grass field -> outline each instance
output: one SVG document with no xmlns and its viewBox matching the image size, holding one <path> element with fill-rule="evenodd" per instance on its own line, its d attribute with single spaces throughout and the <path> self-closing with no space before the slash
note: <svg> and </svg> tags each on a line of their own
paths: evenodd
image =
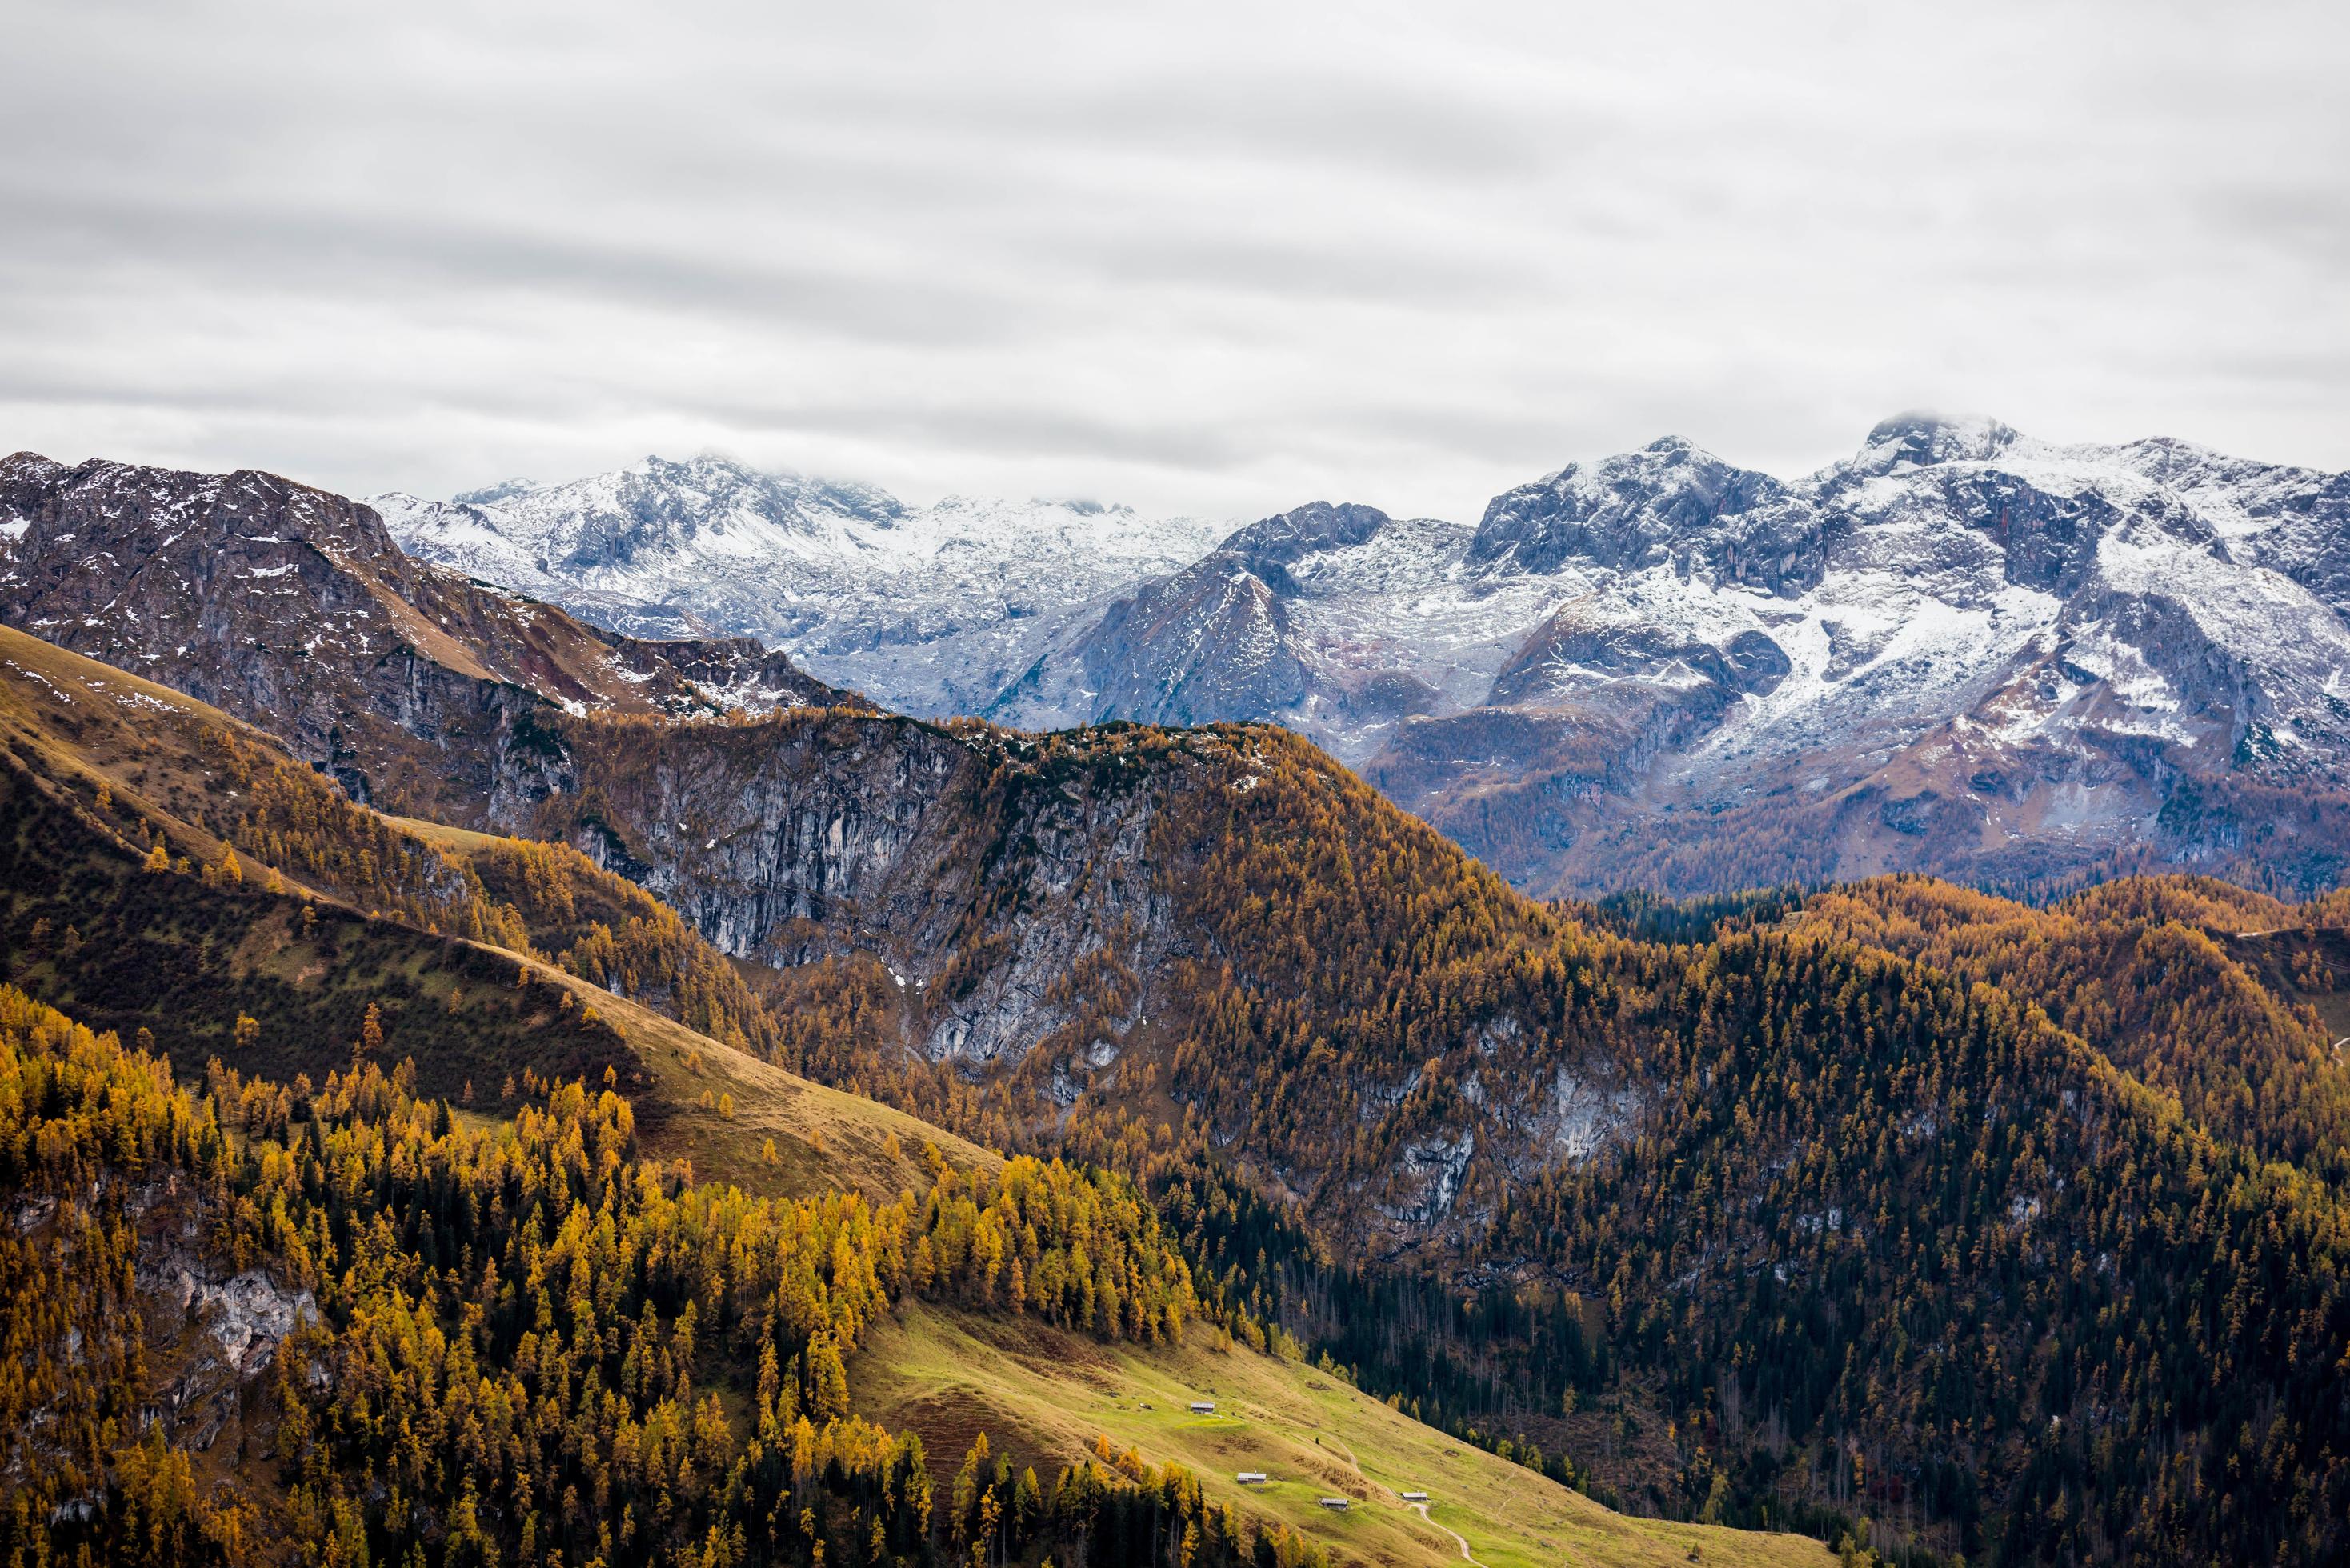
<svg viewBox="0 0 2350 1568">
<path fill-rule="evenodd" d="M 1554 1568 L 1559 1564 L 1826 1564 L 1831 1554 L 1810 1540 L 1622 1517 L 1553 1481 L 1429 1428 L 1313 1367 L 1239 1349 L 1213 1350 L 1203 1329 L 1180 1349 L 1107 1345 L 1024 1320 L 1010 1323 L 912 1303 L 871 1328 L 851 1371 L 859 1410 L 888 1426 L 920 1431 L 937 1470 L 951 1470 L 981 1429 L 1050 1483 L 1055 1468 L 1090 1450 L 1097 1434 L 1158 1465 L 1173 1460 L 1200 1474 L 1211 1495 L 1311 1534 L 1344 1561 L 1384 1565 L 1459 1563 L 1465 1555 L 1487 1568 Z M 1400 1501 L 1400 1490 L 1427 1490 L 1432 1499 L 1425 1520 Z M 1241 1469 L 1267 1471 L 1268 1485 L 1243 1489 L 1234 1478 Z M 1319 1506 L 1325 1495 L 1351 1499 L 1344 1513 Z M 1216 1415 L 1193 1416 L 1192 1400 L 1213 1399 Z"/>
</svg>

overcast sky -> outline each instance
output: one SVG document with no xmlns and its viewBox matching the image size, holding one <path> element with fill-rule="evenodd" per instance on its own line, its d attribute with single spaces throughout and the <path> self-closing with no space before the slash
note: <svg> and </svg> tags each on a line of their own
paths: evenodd
<svg viewBox="0 0 2350 1568">
<path fill-rule="evenodd" d="M 1876 420 L 1910 406 L 1985 410 L 2052 440 L 2178 434 L 2254 457 L 2350 468 L 2350 6 L 2124 3 L 1504 5 L 725 5 L 0 4 L 0 449 L 281 471 L 341 490 L 445 493 L 515 472 L 552 480 L 695 450 L 885 484 L 917 501 L 947 493 L 1103 496 L 1159 510 L 1248 517 L 1321 496 L 1471 520 L 1499 488 L 1670 431 L 1784 474 L 1848 453 Z"/>
</svg>

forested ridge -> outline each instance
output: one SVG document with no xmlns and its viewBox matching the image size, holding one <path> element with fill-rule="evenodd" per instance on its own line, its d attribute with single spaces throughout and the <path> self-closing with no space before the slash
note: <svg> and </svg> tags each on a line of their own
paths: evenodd
<svg viewBox="0 0 2350 1568">
<path fill-rule="evenodd" d="M 1584 1167 L 1555 1171 L 1512 1197 L 1492 1245 L 1603 1301 L 1616 1355 L 1655 1369 L 1669 1401 L 1744 1479 L 1730 1494 L 1768 1499 L 1788 1467 L 1878 1518 L 1956 1521 L 1969 1551 L 2009 1559 L 2325 1560 L 2350 1501 L 2350 1301 L 2343 1208 L 2322 1181 L 2208 1139 L 2166 1102 L 2004 996 L 1847 944 L 1742 937 L 1708 952 L 1685 977 L 1679 1029 L 1656 1038 L 1647 1076 L 1670 1096 L 1646 1136 Z"/>
<path fill-rule="evenodd" d="M 1921 877 L 1896 877 L 1825 890 L 1805 900 L 1793 928 L 1817 928 L 1996 985 L 2033 1006 L 2152 1086 L 2175 1095 L 2192 1120 L 2255 1153 L 2284 1159 L 2337 1184 L 2350 1175 L 2350 1076 L 2332 1052 L 2334 1035 L 2306 998 L 2329 996 L 2337 985 L 2324 930 L 2343 922 L 2321 902 L 2300 907 L 2203 877 L 2161 877 L 2106 884 L 2039 909 Z M 2269 984 L 2227 944 L 2241 932 L 2252 932 L 2282 952 L 2283 985 Z"/>
<path fill-rule="evenodd" d="M 616 1095 L 567 1085 L 485 1129 L 461 1126 L 446 1102 L 418 1097 L 406 1073 L 363 1063 L 299 1098 L 217 1068 L 202 1095 L 173 1084 L 165 1064 L 0 988 L 0 1179 L 20 1218 L 0 1239 L 0 1328 L 13 1352 L 0 1405 L 7 1491 L 0 1542 L 12 1562 L 239 1562 L 296 1555 L 317 1563 L 892 1563 L 954 1554 L 979 1563 L 1057 1550 L 1065 1560 L 1146 1561 L 1169 1531 L 1191 1562 L 1297 1564 L 1319 1562 L 1318 1549 L 1207 1502 L 1195 1478 L 1119 1454 L 1066 1467 L 1050 1487 L 976 1449 L 951 1488 L 934 1485 L 919 1438 L 882 1431 L 849 1414 L 845 1368 L 867 1324 L 907 1293 L 972 1303 L 1115 1338 L 1174 1338 L 1198 1309 L 1186 1268 L 1132 1187 L 1108 1174 L 1022 1159 L 993 1177 L 935 1164 L 931 1189 L 881 1206 L 842 1193 L 795 1202 L 753 1198 L 634 1157 L 629 1107 Z M 232 1271 L 261 1270 L 299 1303 L 265 1386 L 239 1401 L 234 1472 L 206 1484 L 190 1453 L 145 1418 L 153 1303 L 135 1286 L 141 1251 L 174 1231 Z"/>
<path fill-rule="evenodd" d="M 1178 795 L 1159 821 L 1152 852 L 1180 917 L 1207 938 L 1129 1048 L 1115 1089 L 1061 1113 L 1036 1067 L 976 1081 L 915 1065 L 889 1081 L 885 1010 L 869 1008 L 870 1047 L 810 1068 L 862 1061 L 866 1085 L 1001 1142 L 1077 1151 L 1141 1176 L 1193 1246 L 1202 1288 L 1350 1365 L 1366 1386 L 1613 1498 L 1690 1516 L 1827 1530 L 1866 1517 L 1880 1546 L 1997 1560 L 2328 1561 L 2350 1501 L 2344 1229 L 2334 1168 L 2345 1075 L 2304 1004 L 2269 989 L 2220 946 L 2226 931 L 2269 924 L 2321 934 L 2341 924 L 2339 898 L 2302 907 L 2189 878 L 2112 883 L 2038 910 L 1914 878 L 1806 896 L 1789 890 L 1681 909 L 1538 908 L 1284 736 L 1254 748 L 1248 787 Z M 1528 1170 L 1470 1158 L 1455 1174 L 1436 1244 L 1387 1266 L 1347 1254 L 1346 1193 L 1378 1193 L 1432 1143 L 1467 1137 L 1493 1085 L 1588 1072 L 1611 1067 L 1597 1101 L 1616 1118 L 1586 1150 Z M 1129 977 L 1104 970 L 1101 1013 L 1128 1012 Z M 837 1015 L 859 1017 L 854 972 L 833 967 Z M 2315 936 L 2293 972 L 2323 985 Z"/>
</svg>

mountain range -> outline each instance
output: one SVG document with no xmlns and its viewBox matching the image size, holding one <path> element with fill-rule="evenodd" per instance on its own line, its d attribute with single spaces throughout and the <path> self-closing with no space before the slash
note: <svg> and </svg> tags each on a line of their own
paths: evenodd
<svg viewBox="0 0 2350 1568">
<path fill-rule="evenodd" d="M 1146 518 L 1127 508 L 1084 501 L 1006 503 L 953 497 L 917 509 L 876 488 L 764 472 L 707 455 L 681 462 L 652 458 L 627 470 L 556 485 L 515 480 L 438 503 L 395 492 L 369 501 L 411 554 L 556 603 L 613 630 L 670 638 L 723 633 L 752 637 L 899 711 L 930 717 L 980 711 L 1027 666 L 1133 584 L 1179 569 L 1212 546 L 1217 530 L 1194 520 Z"/>
<path fill-rule="evenodd" d="M 933 718 L 969 712 L 1032 730 L 1118 719 L 1168 724 L 1270 719 L 1309 737 L 1530 892 L 1556 897 L 1637 886 L 1680 894 L 1915 869 L 2040 892 L 2124 869 L 2165 866 L 2258 875 L 2288 893 L 2330 887 L 2345 867 L 2339 784 L 2350 758 L 2350 476 L 2233 459 L 2177 441 L 2057 446 L 1988 420 L 1904 415 L 1876 427 L 1855 456 L 1795 482 L 1735 467 L 1679 438 L 1559 472 L 1493 497 L 1474 526 L 1319 502 L 1227 532 L 1087 504 L 906 505 L 874 489 L 760 473 L 710 457 L 546 487 L 515 482 L 442 504 L 389 495 L 374 501 L 404 548 L 624 630 L 746 635 L 889 708 Z"/>
<path fill-rule="evenodd" d="M 375 508 L 258 472 L 211 475 L 16 455 L 0 470 L 0 731 L 5 867 L 0 1004 L 0 1112 L 40 1124 L 0 1147 L 45 1151 L 16 1210 L 30 1281 L 77 1281 L 63 1193 L 128 1205 L 105 1233 L 163 1282 L 155 1334 L 234 1287 L 279 1319 L 316 1281 L 345 1377 L 282 1376 L 274 1394 L 174 1348 L 161 1397 L 107 1331 L 110 1396 L 190 1412 L 151 1429 L 223 1451 L 315 1543 L 345 1507 L 364 1541 L 462 1562 L 460 1516 L 511 1551 L 597 1552 L 598 1487 L 629 1478 L 658 1533 L 617 1537 L 608 1561 L 669 1561 L 713 1518 L 799 1563 L 827 1518 L 863 1541 L 881 1436 L 827 1426 L 840 1465 L 736 1444 L 730 1407 L 777 1443 L 785 1403 L 844 1422 L 850 1407 L 959 1448 L 980 1429 L 1080 1468 L 1050 1518 L 1087 1519 L 1084 1487 L 1158 1473 L 1070 1429 L 1071 1417 L 1201 1464 L 1276 1564 L 1299 1530 L 1343 1561 L 1800 1561 L 1787 1528 L 1911 1561 L 2331 1561 L 2350 1483 L 2350 1206 L 2348 909 L 2181 876 L 2121 877 L 2040 909 L 1913 876 L 1697 901 L 1534 901 L 1305 736 L 1263 722 L 1090 723 L 1047 733 L 892 713 L 749 639 L 636 638 L 401 551 Z M 471 1380 L 410 1390 L 380 1343 L 414 1312 L 553 1412 L 482 1470 L 493 1507 L 380 1434 L 464 1427 Z M 1334 505 L 1244 529 L 1218 604 L 1305 606 L 1322 560 L 1433 533 Z M 1594 508 L 1564 474 L 1495 529 L 1476 569 L 1534 582 L 1554 550 L 1645 559 L 1644 522 Z M 2345 842 L 2301 750 L 2330 743 L 2314 725 L 2222 776 L 2321 851 Z M 1709 557 L 1805 580 L 1780 534 L 1805 514 L 1756 483 Z M 1542 1473 L 1533 1491 L 1455 1468 L 1478 1511 L 1388 1519 L 1421 1468 L 1487 1450 Z M 1357 1534 L 1296 1481 L 1265 1499 L 1222 1477 L 1270 1442 L 1328 1496 L 1378 1505 Z M 1721 685 L 1784 688 L 1803 649 L 1787 620 L 1765 648 L 1721 636 Z M 48 1373 L 0 1389 L 23 1434 L 99 1429 Z M 738 1222 L 787 1236 L 814 1275 L 731 1285 Z M 2002 547 L 2092 584 L 2139 523 L 2073 530 L 2075 566 L 2054 568 L 2010 514 Z M 1251 1393 L 1239 1427 L 1183 1428 L 1157 1407 L 1226 1377 Z M 1190 567 L 1115 597 L 1068 649 L 1112 625 L 1163 649 L 1150 596 Z M 2154 548 L 2315 596 L 2217 535 Z M 1606 1534 L 1558 1480 L 1691 1531 Z M 38 1291 L 9 1310 L 52 1371 L 75 1353 Z M 544 1237 L 512 1183 L 550 1204 L 577 1263 L 542 1268 Z M 1509 656 L 1487 691 L 1538 694 L 1557 663 Z M 34 1002 L 138 1034 L 120 1061 Z M 675 1279 L 679 1209 L 721 1252 Z M 169 1155 L 190 1182 L 161 1206 L 134 1162 Z M 1072 1162 L 1018 1195 L 998 1184 L 1017 1155 Z M 62 1469 L 40 1497 L 70 1533 L 84 1490 Z M 65 1092 L 57 1052 L 110 1075 L 108 1093 Z M 246 1138 L 123 1132 L 88 1108 Z M 1158 1562 L 1158 1549 L 1093 1534 L 1094 1561 Z M 782 1473 L 806 1501 L 799 1536 L 768 1501 Z M 727 1182 L 800 1204 L 754 1220 Z M 868 1240 L 844 1191 L 896 1205 Z M 207 1096 L 167 1106 L 162 1056 Z M 93 1296 L 69 1326 L 130 1321 Z M 1186 1317 L 1224 1337 L 1179 1350 Z"/>
</svg>

